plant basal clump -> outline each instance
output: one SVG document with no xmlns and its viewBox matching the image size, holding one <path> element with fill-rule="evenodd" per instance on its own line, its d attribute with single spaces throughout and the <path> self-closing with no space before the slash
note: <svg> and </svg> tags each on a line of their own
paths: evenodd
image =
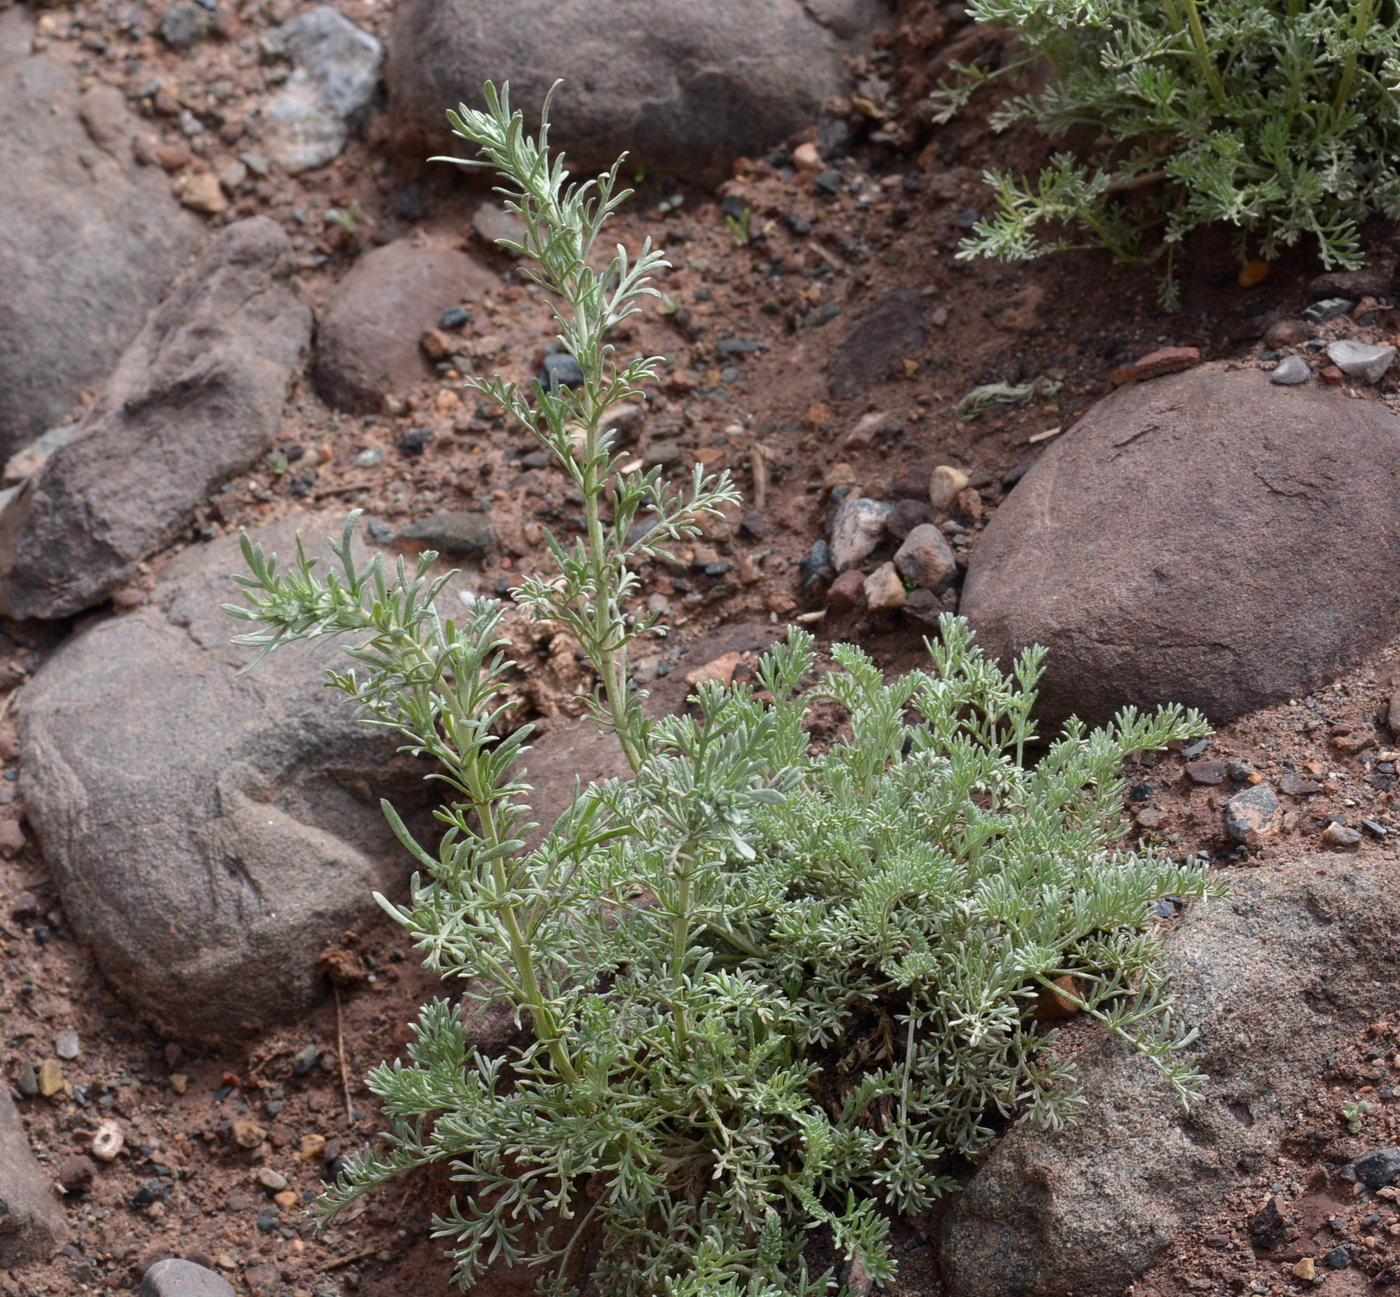
<svg viewBox="0 0 1400 1297">
<path fill-rule="evenodd" d="M 760 661 L 754 685 L 700 685 L 688 714 L 651 719 L 628 675 L 629 646 L 664 629 L 632 609 L 637 570 L 738 496 L 728 478 L 696 471 L 680 489 L 622 464 L 606 412 L 654 378 L 657 358 L 616 359 L 606 334 L 638 309 L 665 261 L 649 244 L 594 270 L 589 259 L 606 218 L 625 198 L 618 169 L 576 185 L 548 150 L 547 118 L 532 138 L 503 91 L 486 86 L 484 111 L 460 107 L 451 123 L 494 170 L 527 233 L 515 250 L 555 298 L 560 339 L 584 372 L 577 388 L 522 388 L 496 377 L 468 381 L 536 436 L 584 497 L 583 534 L 549 539 L 555 567 L 512 591 L 519 607 L 570 629 L 598 675 L 592 713 L 624 749 L 633 778 L 582 785 L 562 818 L 532 847 L 526 727 L 510 726 L 502 604 L 479 597 L 448 618 L 433 560 L 353 563 L 350 521 L 325 574 L 301 552 L 285 566 L 245 539 L 244 605 L 228 606 L 263 652 L 297 640 L 344 638 L 348 662 L 328 682 L 432 764 L 444 794 L 437 842 L 418 841 L 387 802 L 384 813 L 418 868 L 404 903 L 378 898 L 453 993 L 509 1004 L 528 1031 L 499 1057 L 475 1050 L 458 999 L 443 997 L 422 1008 L 407 1055 L 369 1074 L 389 1125 L 380 1142 L 353 1157 L 320 1204 L 326 1218 L 393 1177 L 433 1163 L 449 1166 L 457 1197 L 434 1223 L 465 1289 L 494 1264 L 535 1266 L 541 1293 L 599 1291 L 623 1297 L 811 1297 L 892 1275 L 889 1223 L 952 1190 L 954 1163 L 985 1146 L 1002 1118 L 1056 1127 L 1078 1108 L 1074 1072 L 1036 1016 L 1047 995 L 1093 1017 L 1151 1059 L 1184 1100 L 1198 1084 L 1171 1013 L 1149 915 L 1155 898 L 1209 893 L 1203 869 L 1123 846 L 1121 764 L 1135 754 L 1207 732 L 1200 715 L 1177 708 L 1123 714 L 1105 730 L 1071 725 L 1032 762 L 1032 710 L 1043 651 L 1030 649 L 1006 672 L 980 655 L 964 622 L 946 616 L 926 668 L 890 682 L 860 648 L 834 647 L 835 669 L 820 675 L 811 634 L 795 629 Z M 808 713 L 817 702 L 840 707 L 846 725 L 828 747 L 812 745 Z"/>
<path fill-rule="evenodd" d="M 1300 241 L 1312 245 L 1327 268 L 1360 265 L 1359 226 L 1371 216 L 1400 218 L 1400 12 L 1389 0 L 970 0 L 969 15 L 1015 33 L 1022 52 L 991 76 L 1033 68 L 1045 78 L 1042 91 L 1010 98 L 991 117 L 996 128 L 1031 120 L 1055 138 L 1079 129 L 1093 139 L 1088 150 L 1057 153 L 1037 177 L 1020 178 L 1002 169 L 986 173 L 996 210 L 975 228 L 959 255 L 1021 260 L 1076 246 L 1105 247 L 1121 261 L 1142 264 L 1165 256 L 1172 295 L 1171 265 L 1185 237 L 1203 226 L 1222 224 L 1236 229 L 1242 257 L 1255 251 L 1267 260 Z M 988 76 L 965 66 L 935 97 L 936 120 L 946 120 Z"/>
</svg>

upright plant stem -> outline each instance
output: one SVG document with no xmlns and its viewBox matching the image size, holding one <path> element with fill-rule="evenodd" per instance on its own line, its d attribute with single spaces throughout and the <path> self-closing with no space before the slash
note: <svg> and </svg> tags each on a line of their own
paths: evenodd
<svg viewBox="0 0 1400 1297">
<path fill-rule="evenodd" d="M 1361 41 L 1370 26 L 1375 0 L 1358 0 L 1352 36 L 1351 46 L 1348 52 L 1336 93 L 1332 102 L 1331 111 L 1334 119 L 1339 116 L 1350 95 L 1357 65 L 1357 55 Z"/>
<path fill-rule="evenodd" d="M 532 1015 L 537 1037 L 545 1046 L 561 1080 L 571 1083 L 578 1080 L 577 1072 L 562 1040 L 562 1034 L 552 1008 L 544 997 L 535 966 L 532 949 L 521 928 L 516 907 L 505 899 L 511 887 L 503 858 L 498 856 L 491 863 L 492 884 L 495 890 L 499 913 L 506 931 L 511 958 L 520 982 L 526 1004 Z M 482 837 L 492 845 L 499 844 L 499 834 L 492 805 L 488 802 L 477 807 L 482 827 Z"/>
<path fill-rule="evenodd" d="M 598 667 L 605 705 L 630 768 L 636 773 L 644 758 L 628 706 L 627 643 L 618 633 L 622 617 L 613 566 L 610 561 L 602 524 L 600 506 L 603 485 L 598 479 L 596 443 L 602 411 L 595 411 L 584 442 L 587 463 L 583 493 L 588 547 L 599 603 L 594 616 L 599 638 Z"/>
<path fill-rule="evenodd" d="M 1225 107 L 1226 99 L 1221 81 L 1205 35 L 1196 0 L 1183 0 L 1185 11 L 1198 66 L 1217 106 Z"/>
</svg>

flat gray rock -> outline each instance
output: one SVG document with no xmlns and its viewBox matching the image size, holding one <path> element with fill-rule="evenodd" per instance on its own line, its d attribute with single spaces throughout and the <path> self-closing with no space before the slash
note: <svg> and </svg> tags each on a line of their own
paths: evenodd
<svg viewBox="0 0 1400 1297">
<path fill-rule="evenodd" d="M 408 150 L 453 153 L 469 146 L 451 136 L 444 113 L 463 100 L 478 107 L 484 81 L 510 82 L 512 99 L 533 127 L 544 95 L 557 78 L 567 83 L 555 100 L 551 144 L 566 151 L 574 173 L 604 169 L 625 149 L 633 162 L 698 180 L 722 180 L 736 156 L 762 154 L 792 133 L 816 122 L 826 99 L 849 92 L 841 58 L 866 46 L 873 31 L 893 17 L 879 0 L 708 0 L 702 4 L 663 0 L 599 0 L 590 4 L 559 5 L 533 0 L 403 0 L 396 8 L 386 68 L 391 124 Z"/>
<path fill-rule="evenodd" d="M 0 1084 L 0 1267 L 14 1267 L 46 1257 L 59 1246 L 64 1227 L 63 1214 L 44 1170 L 35 1159 L 6 1084 Z"/>
<path fill-rule="evenodd" d="M 201 222 L 172 199 L 168 178 L 157 168 L 141 169 L 132 161 L 131 138 L 138 124 L 117 89 L 102 85 L 80 94 L 77 74 L 66 62 L 31 52 L 33 21 L 24 8 L 0 10 L 0 177 L 0 296 L 0 461 L 66 418 L 84 390 L 99 386 L 179 270 L 194 255 L 205 235 Z"/>
<path fill-rule="evenodd" d="M 1257 871 L 1230 871 L 1230 898 L 1192 905 L 1166 943 L 1179 1024 L 1201 1031 L 1190 1057 L 1207 1078 L 1203 1096 L 1187 1114 L 1154 1068 L 1126 1047 L 1105 1038 L 1076 1058 L 1087 1104 L 1080 1120 L 1054 1134 L 1013 1126 L 953 1204 L 942 1232 L 942 1263 L 949 1297 L 1122 1297 L 1183 1229 L 1214 1208 L 1237 1186 L 1240 1167 L 1264 1167 L 1328 1066 L 1328 1056 L 1377 1018 L 1393 1014 L 1400 975 L 1400 860 L 1393 856 L 1360 869 L 1355 862 L 1324 854 Z"/>
<path fill-rule="evenodd" d="M 1125 704 L 1148 706 L 1175 701 L 1199 707 L 1216 724 L 1319 687 L 1400 631 L 1394 578 L 1400 563 L 1400 421 L 1380 403 L 1354 400 L 1319 386 L 1279 388 L 1262 371 L 1206 367 L 1128 387 L 1097 403 L 1045 453 L 999 508 L 973 551 L 959 607 L 990 654 L 1004 660 L 1033 642 L 1049 648 L 1039 710 L 1045 727 L 1075 713 L 1092 722 L 1106 721 Z"/>
<path fill-rule="evenodd" d="M 233 536 L 173 558 L 147 607 L 92 625 L 48 659 L 17 700 L 28 815 L 69 917 L 116 990 L 162 1030 L 174 1036 L 220 1040 L 304 1013 L 322 989 L 317 958 L 345 932 L 378 914 L 371 892 L 389 890 L 407 874 L 404 854 L 383 822 L 377 799 L 385 795 L 409 811 L 432 798 L 418 766 L 394 757 L 395 739 L 355 720 L 350 702 L 323 686 L 324 670 L 342 657 L 333 647 L 289 646 L 240 676 L 252 653 L 228 641 L 247 625 L 221 614 L 220 603 L 238 601 L 230 574 L 244 569 Z M 294 553 L 294 527 L 282 522 L 257 537 L 284 557 Z M 308 545 L 340 530 L 341 518 L 301 518 Z"/>
<path fill-rule="evenodd" d="M 271 447 L 291 377 L 310 336 L 311 313 L 291 283 L 292 245 L 279 225 L 259 216 L 227 227 L 153 313 L 77 432 L 51 455 L 0 513 L 0 598 L 8 615 L 19 618 L 65 618 L 99 602 L 134 575 L 139 564 L 176 539 L 214 487 L 256 462 Z"/>
</svg>

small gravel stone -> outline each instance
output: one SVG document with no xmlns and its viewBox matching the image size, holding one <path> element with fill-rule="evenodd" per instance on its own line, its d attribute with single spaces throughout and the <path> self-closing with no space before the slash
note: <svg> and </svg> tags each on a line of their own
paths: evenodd
<svg viewBox="0 0 1400 1297">
<path fill-rule="evenodd" d="M 105 1163 L 111 1163 L 119 1156 L 124 1146 L 124 1133 L 119 1123 L 111 1118 L 99 1123 L 91 1139 L 90 1148 L 92 1156 Z"/>
<path fill-rule="evenodd" d="M 1305 321 L 1312 323 L 1323 323 L 1348 313 L 1353 309 L 1356 303 L 1350 299 L 1335 297 L 1324 299 L 1314 303 L 1305 309 L 1302 314 Z"/>
<path fill-rule="evenodd" d="M 904 606 L 906 599 L 906 591 L 894 564 L 888 562 L 881 565 L 865 579 L 864 588 L 867 606 L 873 612 L 896 612 Z"/>
<path fill-rule="evenodd" d="M 1225 828 L 1230 837 L 1238 842 L 1249 844 L 1270 833 L 1276 828 L 1279 804 L 1274 792 L 1266 784 L 1259 784 L 1247 788 L 1231 797 L 1224 805 Z"/>
<path fill-rule="evenodd" d="M 265 1141 L 267 1134 L 266 1130 L 256 1123 L 244 1120 L 232 1122 L 230 1129 L 230 1135 L 233 1142 L 239 1147 L 245 1149 L 254 1149 L 258 1147 Z"/>
<path fill-rule="evenodd" d="M 144 1181 L 130 1200 L 134 1206 L 144 1206 L 161 1199 L 165 1187 L 160 1179 L 155 1178 Z"/>
<path fill-rule="evenodd" d="M 538 377 L 539 384 L 548 390 L 558 386 L 573 388 L 581 384 L 584 380 L 583 371 L 574 357 L 565 352 L 556 352 L 548 355 L 544 358 Z"/>
<path fill-rule="evenodd" d="M 1263 340 L 1266 345 L 1273 348 L 1300 345 L 1308 341 L 1312 332 L 1309 326 L 1301 320 L 1285 319 L 1272 324 L 1266 332 Z"/>
<path fill-rule="evenodd" d="M 830 548 L 825 540 L 817 540 L 799 562 L 803 591 L 809 590 L 814 586 L 835 576 L 835 572 Z"/>
<path fill-rule="evenodd" d="M 495 546 L 496 537 L 489 514 L 477 511 L 453 511 L 440 514 L 404 529 L 401 538 L 414 541 L 450 557 L 477 557 L 487 553 Z"/>
<path fill-rule="evenodd" d="M 917 589 L 908 592 L 902 612 L 906 621 L 924 633 L 937 631 L 940 617 L 948 610 L 942 599 L 932 591 L 921 589 Z"/>
<path fill-rule="evenodd" d="M 169 6 L 161 16 L 158 28 L 161 39 L 171 48 L 178 51 L 185 51 L 207 36 L 210 28 L 210 17 L 204 9 L 194 4 L 179 3 Z"/>
<path fill-rule="evenodd" d="M 1226 769 L 1224 763 L 1217 761 L 1204 761 L 1189 762 L 1185 768 L 1185 773 L 1192 782 L 1199 785 L 1217 785 L 1224 782 L 1226 775 Z"/>
<path fill-rule="evenodd" d="M 856 608 L 861 602 L 864 592 L 865 575 L 858 569 L 852 568 L 838 575 L 828 589 L 826 602 L 829 610 L 836 613 L 848 612 Z"/>
<path fill-rule="evenodd" d="M 258 1168 L 255 1178 L 262 1187 L 273 1192 L 280 1192 L 288 1188 L 288 1182 L 285 1176 L 270 1167 L 264 1166 Z"/>
<path fill-rule="evenodd" d="M 1332 846 L 1347 847 L 1353 847 L 1359 844 L 1361 837 L 1360 831 L 1335 821 L 1328 825 L 1322 834 L 1322 840 Z"/>
<path fill-rule="evenodd" d="M 937 527 L 926 523 L 912 529 L 894 556 L 894 565 L 900 575 L 917 587 L 940 593 L 955 579 L 957 571 L 956 560 L 950 547 Z"/>
<path fill-rule="evenodd" d="M 1270 381 L 1277 385 L 1296 385 L 1307 382 L 1311 377 L 1311 371 L 1305 360 L 1298 356 L 1288 356 L 1279 362 L 1271 374 Z"/>
<path fill-rule="evenodd" d="M 310 1072 L 316 1065 L 321 1055 L 318 1046 L 313 1043 L 305 1046 L 294 1055 L 292 1063 L 294 1076 L 303 1076 Z"/>
<path fill-rule="evenodd" d="M 1343 1269 L 1349 1267 L 1351 1260 L 1348 1249 L 1343 1246 L 1338 1246 L 1327 1252 L 1324 1257 L 1324 1265 L 1330 1269 Z"/>
<path fill-rule="evenodd" d="M 210 171 L 192 171 L 180 176 L 173 187 L 175 195 L 182 205 L 194 211 L 211 215 L 221 214 L 227 210 L 229 204 L 217 177 Z"/>
<path fill-rule="evenodd" d="M 887 536 L 898 542 L 902 542 L 914 528 L 930 521 L 930 511 L 928 505 L 917 499 L 899 499 L 893 505 L 891 511 L 885 518 L 884 527 Z"/>
<path fill-rule="evenodd" d="M 235 1290 L 229 1282 L 216 1272 L 188 1260 L 173 1258 L 167 1258 L 156 1263 L 146 1271 L 137 1297 L 236 1297 Z"/>
<path fill-rule="evenodd" d="M 383 450 L 372 446 L 361 451 L 356 455 L 355 463 L 358 468 L 372 468 L 381 464 L 385 458 Z"/>
<path fill-rule="evenodd" d="M 891 504 L 864 497 L 849 497 L 839 505 L 833 520 L 830 546 L 831 560 L 838 572 L 857 565 L 875 549 L 883 533 L 885 519 L 892 510 Z"/>
<path fill-rule="evenodd" d="M 1279 781 L 1279 787 L 1281 791 L 1290 796 L 1304 796 L 1313 795 L 1322 791 L 1322 785 L 1314 781 L 1290 773 L 1283 776 Z"/>
<path fill-rule="evenodd" d="M 460 328 L 469 322 L 471 318 L 470 312 L 462 305 L 450 307 L 444 311 L 439 320 L 439 326 L 443 329 L 456 329 Z"/>
<path fill-rule="evenodd" d="M 435 434 L 432 428 L 423 427 L 409 430 L 402 435 L 398 442 L 398 447 L 403 454 L 410 456 L 416 456 L 422 454 L 426 446 L 433 438 Z"/>
<path fill-rule="evenodd" d="M 75 1031 L 63 1031 L 58 1033 L 55 1039 L 55 1052 L 60 1059 L 67 1060 L 77 1059 L 81 1052 L 80 1038 Z"/>
<path fill-rule="evenodd" d="M 1385 1148 L 1372 1151 L 1355 1162 L 1356 1178 L 1370 1189 L 1377 1190 L 1400 1181 L 1400 1148 Z"/>
<path fill-rule="evenodd" d="M 946 512 L 964 489 L 970 485 L 969 476 L 961 470 L 949 465 L 940 465 L 931 472 L 929 486 L 929 503 L 935 514 Z"/>
<path fill-rule="evenodd" d="M 1396 355 L 1396 347 L 1392 345 L 1377 345 L 1364 343 L 1349 339 L 1331 342 L 1327 348 L 1327 356 L 1345 375 L 1373 384 L 1378 382 L 1390 368 Z"/>
<path fill-rule="evenodd" d="M 38 1067 L 38 1087 L 40 1095 L 44 1097 L 51 1097 L 59 1093 L 64 1087 L 64 1077 L 62 1069 L 57 1059 L 47 1059 Z"/>
<path fill-rule="evenodd" d="M 78 1194 L 86 1191 L 90 1186 L 95 1174 L 95 1166 L 87 1156 L 76 1154 L 67 1157 L 59 1164 L 58 1173 L 59 1182 L 66 1193 Z"/>
</svg>

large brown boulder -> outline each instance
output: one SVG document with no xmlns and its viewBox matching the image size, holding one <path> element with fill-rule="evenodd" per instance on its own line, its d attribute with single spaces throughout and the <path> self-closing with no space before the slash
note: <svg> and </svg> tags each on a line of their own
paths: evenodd
<svg viewBox="0 0 1400 1297">
<path fill-rule="evenodd" d="M 234 537 L 183 552 L 169 563 L 148 607 L 89 627 L 47 660 L 19 697 L 20 738 L 28 816 L 71 921 L 116 989 L 141 1013 L 170 1035 L 218 1040 L 303 1014 L 320 991 L 319 954 L 378 911 L 371 896 L 406 876 L 405 856 L 384 822 L 377 799 L 386 795 L 407 811 L 433 797 L 418 768 L 394 757 L 396 738 L 356 720 L 351 703 L 324 687 L 324 671 L 344 660 L 335 647 L 289 646 L 242 675 L 254 651 L 229 642 L 248 625 L 223 615 L 219 605 L 239 598 L 229 575 L 244 568 Z M 256 537 L 284 560 L 295 553 L 293 522 L 271 525 Z M 310 553 L 325 556 L 320 537 L 340 532 L 341 519 L 300 518 Z"/>
<path fill-rule="evenodd" d="M 9 616 L 60 619 L 99 602 L 134 575 L 139 564 L 171 542 L 189 523 L 196 507 L 225 479 L 251 466 L 271 447 L 293 372 L 311 334 L 311 313 L 291 283 L 292 251 L 287 235 L 273 220 L 258 216 L 225 229 L 152 315 L 76 434 L 53 454 L 0 514 L 0 597 Z"/>
<path fill-rule="evenodd" d="M 324 399 L 338 409 L 360 413 L 380 413 L 385 397 L 403 393 L 425 380 L 431 373 L 419 343 L 424 332 L 435 327 L 446 308 L 479 298 L 499 282 L 491 270 L 460 251 L 399 240 L 365 254 L 337 287 L 318 328 L 314 368 L 315 385 Z"/>
<path fill-rule="evenodd" d="M 100 384 L 180 268 L 196 252 L 204 231 L 199 221 L 171 198 L 168 180 L 158 168 L 140 169 L 132 162 L 131 137 L 137 125 L 117 89 L 100 85 L 80 94 L 77 73 L 64 62 L 31 52 L 34 24 L 22 8 L 0 11 L 0 320 L 0 458 L 5 458 L 65 418 L 83 391 Z"/>
<path fill-rule="evenodd" d="M 57 1247 L 63 1228 L 63 1215 L 42 1168 L 35 1159 L 6 1085 L 0 1083 L 0 1267 L 12 1267 L 45 1257 Z"/>
<path fill-rule="evenodd" d="M 825 100 L 847 91 L 841 57 L 859 50 L 890 11 L 877 0 L 707 0 L 702 4 L 663 0 L 605 0 L 572 6 L 533 0 L 400 0 L 390 42 L 386 76 L 393 127 L 414 147 L 426 140 L 436 152 L 470 147 L 450 136 L 444 113 L 462 101 L 478 106 L 484 81 L 510 82 L 512 100 L 533 122 L 547 89 L 560 77 L 566 83 L 554 106 L 551 144 L 566 151 L 573 172 L 606 169 L 623 149 L 638 162 L 704 182 L 722 179 L 736 156 L 759 154 L 817 120 Z"/>
<path fill-rule="evenodd" d="M 1040 711 L 1047 724 L 1073 713 L 1097 723 L 1127 704 L 1149 705 L 1177 701 L 1201 708 L 1216 723 L 1317 687 L 1400 631 L 1400 602 L 1395 596 L 1400 547 L 1400 421 L 1383 406 L 1318 388 L 1275 387 L 1264 372 L 1206 367 L 1121 390 L 1097 404 L 1037 463 L 998 510 L 974 551 L 959 608 L 989 652 L 1004 659 L 1029 643 L 1050 649 Z"/>
<path fill-rule="evenodd" d="M 1085 1103 L 1080 1118 L 1056 1133 L 1015 1126 L 994 1149 L 945 1219 L 941 1247 L 948 1297 L 1123 1297 L 1183 1228 L 1200 1219 L 1236 1187 L 1241 1167 L 1265 1167 L 1328 1067 L 1328 1058 L 1377 1018 L 1394 1013 L 1400 974 L 1400 858 L 1365 867 L 1335 856 L 1310 857 L 1270 870 L 1231 873 L 1229 899 L 1195 904 L 1166 942 L 1178 1025 L 1201 1032 L 1187 1056 L 1205 1076 L 1203 1094 L 1186 1112 L 1154 1067 L 1124 1044 L 1108 1037 L 1076 1057 Z"/>
</svg>

